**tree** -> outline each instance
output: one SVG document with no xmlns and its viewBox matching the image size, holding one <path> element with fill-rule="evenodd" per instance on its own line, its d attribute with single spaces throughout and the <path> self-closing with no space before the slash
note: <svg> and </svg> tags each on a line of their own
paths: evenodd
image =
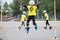
<svg viewBox="0 0 60 40">
<path fill-rule="evenodd" d="M 13 0 L 13 16 L 17 16 L 20 12 L 20 10 L 18 9 L 20 9 L 19 5 L 21 4 L 17 1 L 19 0 Z"/>
<path fill-rule="evenodd" d="M 45 15 L 43 15 L 43 10 L 47 10 L 47 12 L 48 12 L 50 17 L 52 17 L 54 14 L 54 0 L 38 0 L 39 5 L 40 5 L 38 14 L 39 18 L 43 18 L 41 17 Z M 13 0 L 13 2 L 14 3 L 10 4 L 13 11 L 13 15 L 16 15 L 16 17 L 19 13 L 21 16 L 22 11 L 25 9 L 25 11 L 28 9 L 23 8 L 23 3 L 25 5 L 29 4 L 29 1 L 31 0 Z M 59 3 L 60 5 L 60 0 L 56 0 L 57 4 L 56 8 L 57 6 L 57 16 L 60 16 L 60 7 Z M 35 1 L 35 4 L 37 4 L 37 0 L 33 0 Z M 19 9 L 22 7 L 22 10 Z M 20 8 L 20 6 L 21 6 L 21 7 Z"/>
<path fill-rule="evenodd" d="M 22 4 L 27 4 L 28 1 L 24 0 L 13 0 L 13 4 L 11 6 L 13 10 L 13 16 L 18 16 L 16 15 L 21 14 L 24 9 L 22 10 L 20 10 L 21 7 L 20 6 L 24 5 Z M 22 6 L 22 8 L 23 8 L 23 7 Z"/>
<path fill-rule="evenodd" d="M 8 13 L 6 12 L 8 9 L 8 3 L 6 2 L 5 1 L 4 6 L 3 15 L 6 15 Z"/>
<path fill-rule="evenodd" d="M 43 15 L 43 10 L 47 10 L 47 12 L 48 12 L 50 17 L 52 17 L 54 9 L 54 5 L 52 0 L 40 0 L 40 4 L 39 13 L 40 18 L 43 18 L 41 17 L 45 15 Z"/>
<path fill-rule="evenodd" d="M 4 4 L 4 10 L 8 10 L 8 3 L 6 1 Z"/>
<path fill-rule="evenodd" d="M 56 6 L 57 18 L 60 19 L 60 0 L 56 0 L 57 4 L 56 5 L 58 6 Z"/>
</svg>

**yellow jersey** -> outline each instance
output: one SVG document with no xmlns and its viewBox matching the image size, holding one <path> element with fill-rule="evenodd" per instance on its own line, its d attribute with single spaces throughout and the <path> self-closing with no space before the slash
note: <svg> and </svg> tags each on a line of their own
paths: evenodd
<svg viewBox="0 0 60 40">
<path fill-rule="evenodd" d="M 28 16 L 36 16 L 36 12 L 37 6 L 32 6 L 28 5 L 27 7 L 28 11 Z"/>
<path fill-rule="evenodd" d="M 21 22 L 24 22 L 26 20 L 26 16 L 24 15 L 22 15 L 21 18 Z"/>
<path fill-rule="evenodd" d="M 49 16 L 46 12 L 45 14 L 46 20 L 49 20 Z"/>
</svg>

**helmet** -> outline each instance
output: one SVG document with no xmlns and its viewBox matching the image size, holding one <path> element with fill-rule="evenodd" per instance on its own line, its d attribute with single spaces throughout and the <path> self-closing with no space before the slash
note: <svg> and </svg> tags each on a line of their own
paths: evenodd
<svg viewBox="0 0 60 40">
<path fill-rule="evenodd" d="M 46 10 L 44 10 L 43 13 L 46 13 Z"/>
<path fill-rule="evenodd" d="M 23 14 L 26 14 L 25 10 L 24 12 L 23 10 Z"/>
<path fill-rule="evenodd" d="M 29 3 L 30 4 L 34 4 L 36 3 L 32 0 L 30 0 Z"/>
</svg>

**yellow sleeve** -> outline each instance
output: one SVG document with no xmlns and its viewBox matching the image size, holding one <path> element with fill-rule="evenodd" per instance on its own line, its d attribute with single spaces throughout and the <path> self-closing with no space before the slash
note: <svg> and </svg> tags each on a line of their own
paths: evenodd
<svg viewBox="0 0 60 40">
<path fill-rule="evenodd" d="M 45 14 L 45 18 L 47 15 L 48 14 Z"/>
<path fill-rule="evenodd" d="M 47 15 L 49 14 L 45 13 L 45 17 L 49 16 Z"/>
</svg>

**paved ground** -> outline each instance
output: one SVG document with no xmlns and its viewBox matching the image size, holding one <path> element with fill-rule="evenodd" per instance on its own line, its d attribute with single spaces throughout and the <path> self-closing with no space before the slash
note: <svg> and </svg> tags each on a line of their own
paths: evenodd
<svg viewBox="0 0 60 40">
<path fill-rule="evenodd" d="M 32 22 L 30 22 L 30 30 L 28 34 L 26 32 L 25 27 L 22 27 L 20 31 L 19 31 L 18 27 L 19 27 L 21 23 L 17 21 L 10 21 L 6 22 L 3 22 L 2 25 L 2 40 L 52 40 L 53 36 L 54 38 L 55 36 L 54 32 L 55 33 L 54 29 L 56 26 L 56 35 L 58 38 L 60 38 L 60 21 L 54 22 L 56 21 L 50 21 L 50 23 L 53 28 L 52 30 L 47 29 L 47 30 L 44 29 L 45 23 L 45 21 L 36 21 L 36 22 L 38 25 L 38 30 L 37 31 L 35 30 L 33 24 L 32 26 Z M 57 39 L 59 40 L 60 40 L 60 39 Z"/>
</svg>

